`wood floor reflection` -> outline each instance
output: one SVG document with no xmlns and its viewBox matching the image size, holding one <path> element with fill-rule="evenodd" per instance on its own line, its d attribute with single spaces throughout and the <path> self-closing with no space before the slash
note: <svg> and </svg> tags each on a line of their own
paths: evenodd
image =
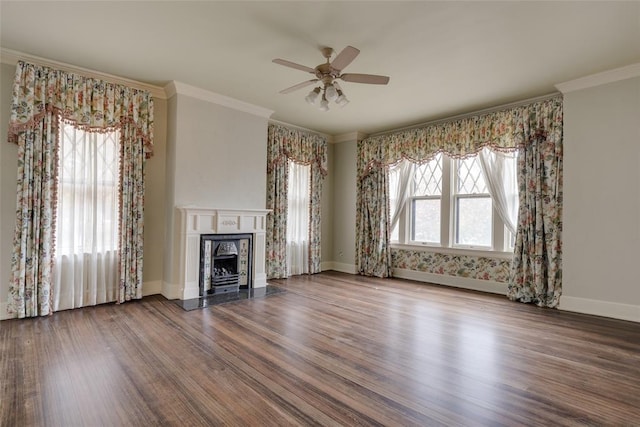
<svg viewBox="0 0 640 427">
<path fill-rule="evenodd" d="M 0 322 L 1 377 L 0 426 L 191 425 L 419 425 L 423 426 L 608 425 L 640 425 L 640 324 L 543 309 L 508 301 L 503 297 L 400 280 L 367 278 L 332 272 L 270 282 L 287 292 L 187 312 L 159 295 L 118 306 L 110 305 L 60 312 L 51 317 Z"/>
</svg>

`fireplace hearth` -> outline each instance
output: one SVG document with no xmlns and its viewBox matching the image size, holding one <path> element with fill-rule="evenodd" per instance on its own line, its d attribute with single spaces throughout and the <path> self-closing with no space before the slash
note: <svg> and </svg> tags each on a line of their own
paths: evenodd
<svg viewBox="0 0 640 427">
<path fill-rule="evenodd" d="M 241 289 L 250 289 L 252 285 L 251 280 L 252 274 L 251 270 L 252 240 L 252 234 L 201 234 L 200 239 L 200 264 L 199 293 L 201 297 L 222 293 L 237 292 Z"/>
</svg>

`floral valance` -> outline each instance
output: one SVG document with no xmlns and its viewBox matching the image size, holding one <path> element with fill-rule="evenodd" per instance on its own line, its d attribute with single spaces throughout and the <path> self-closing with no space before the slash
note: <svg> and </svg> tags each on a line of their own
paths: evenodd
<svg viewBox="0 0 640 427">
<path fill-rule="evenodd" d="M 563 129 L 563 100 L 560 95 L 552 98 L 504 110 L 426 126 L 368 138 L 358 143 L 358 176 L 362 179 L 373 167 L 384 167 L 392 165 L 403 159 L 418 163 L 429 161 L 438 153 L 445 153 L 452 157 L 463 158 L 475 154 L 483 148 L 488 146 L 497 151 L 512 151 L 524 146 L 537 134 L 543 133 L 548 141 L 561 145 Z"/>
<path fill-rule="evenodd" d="M 144 143 L 146 158 L 151 157 L 152 153 L 154 118 L 152 96 L 149 92 L 39 65 L 35 65 L 18 61 L 13 88 L 13 97 L 8 142 L 17 142 L 17 134 L 35 124 L 38 117 L 48 111 L 55 111 L 81 128 L 94 130 L 117 128 L 126 121 L 134 123 L 138 138 Z"/>
<path fill-rule="evenodd" d="M 321 136 L 311 133 L 301 131 L 276 124 L 270 123 L 268 127 L 267 169 L 269 173 L 275 166 L 290 159 L 303 164 L 315 165 L 324 177 L 327 173 L 327 140 Z"/>
</svg>

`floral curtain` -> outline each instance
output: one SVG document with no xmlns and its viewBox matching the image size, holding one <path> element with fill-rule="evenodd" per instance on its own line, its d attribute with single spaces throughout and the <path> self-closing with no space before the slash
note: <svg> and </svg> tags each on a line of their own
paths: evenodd
<svg viewBox="0 0 640 427">
<path fill-rule="evenodd" d="M 13 254 L 9 301 L 9 311 L 20 317 L 51 314 L 51 272 L 53 267 L 57 184 L 58 129 L 62 118 L 80 128 L 96 132 L 120 128 L 122 140 L 121 166 L 120 259 L 120 302 L 141 297 L 142 271 L 142 242 L 144 183 L 144 161 L 152 155 L 153 129 L 153 101 L 151 93 L 51 68 L 19 61 L 14 81 L 8 141 L 18 144 L 19 159 L 18 174 L 17 217 Z"/>
<path fill-rule="evenodd" d="M 515 257 L 510 284 L 509 296 L 513 299 L 540 302 L 543 294 L 554 302 L 541 304 L 555 306 L 561 291 L 561 246 L 560 242 L 562 191 L 562 145 L 563 129 L 562 96 L 556 96 L 547 99 L 516 107 L 490 113 L 369 138 L 358 143 L 358 203 L 356 223 L 358 269 L 363 274 L 382 276 L 387 275 L 391 267 L 388 254 L 388 225 L 371 220 L 370 215 L 377 210 L 383 217 L 388 215 L 389 195 L 368 181 L 373 180 L 381 186 L 381 178 L 376 175 L 403 159 L 418 163 L 429 161 L 438 153 L 444 153 L 451 157 L 462 158 L 476 154 L 485 147 L 498 152 L 525 150 L 519 165 L 520 204 L 516 248 L 522 254 Z M 534 186 L 535 177 L 541 180 L 537 185 L 541 190 L 534 195 L 523 193 L 523 186 Z M 541 235 L 543 229 L 552 224 L 556 231 Z M 538 164 L 532 160 L 531 150 L 538 151 Z M 524 251 L 535 258 L 530 259 L 524 256 Z M 534 263 L 547 265 L 533 267 Z"/>
<path fill-rule="evenodd" d="M 288 174 L 288 163 L 289 159 L 301 164 L 310 165 L 311 169 L 309 233 L 309 270 L 311 274 L 320 272 L 321 249 L 320 238 L 322 184 L 327 172 L 327 140 L 321 136 L 292 129 L 276 124 L 268 124 L 267 170 L 267 208 L 273 210 L 267 218 L 266 230 L 267 272 L 268 278 L 286 278 L 286 237 Z"/>
<path fill-rule="evenodd" d="M 508 297 L 513 300 L 534 303 L 539 306 L 556 308 L 561 294 L 562 272 L 561 264 L 562 246 L 562 145 L 556 141 L 550 141 L 544 132 L 534 136 L 528 145 L 523 148 L 520 153 L 518 172 L 519 201 L 518 230 L 516 237 L 514 256 L 508 290 Z"/>
<path fill-rule="evenodd" d="M 513 151 L 528 144 L 533 134 L 543 128 L 551 141 L 562 140 L 562 120 L 557 121 L 557 110 L 562 108 L 562 98 L 559 96 L 529 104 L 483 115 L 469 117 L 444 123 L 440 123 L 379 136 L 367 138 L 359 145 L 358 174 L 359 179 L 373 168 L 393 165 L 403 158 L 419 164 L 430 160 L 439 152 L 455 158 L 465 158 L 476 154 L 485 147 L 489 147 L 494 151 Z"/>
<path fill-rule="evenodd" d="M 390 277 L 392 268 L 392 258 L 389 244 L 390 240 L 390 215 L 389 204 L 388 175 L 385 168 L 376 168 L 358 182 L 357 207 L 356 238 L 356 265 L 358 269 L 358 273 L 362 275 L 382 277 Z"/>
<path fill-rule="evenodd" d="M 8 300 L 8 311 L 20 318 L 53 314 L 53 294 L 52 290 L 55 238 L 56 211 L 55 207 L 57 198 L 56 171 L 58 160 L 57 139 L 59 122 L 54 112 L 46 111 L 31 120 L 31 126 L 15 136 L 14 140 L 18 146 L 18 167 L 16 221 L 11 266 L 10 286 Z"/>
</svg>

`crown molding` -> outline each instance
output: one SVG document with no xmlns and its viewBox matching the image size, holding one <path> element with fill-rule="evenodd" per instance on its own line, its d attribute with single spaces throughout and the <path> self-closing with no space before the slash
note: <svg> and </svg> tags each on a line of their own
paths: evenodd
<svg viewBox="0 0 640 427">
<path fill-rule="evenodd" d="M 366 138 L 368 135 L 364 133 L 357 131 L 353 131 L 355 132 L 351 132 L 334 136 L 333 141 L 334 143 L 353 142 L 353 141 L 358 142 Z"/>
<path fill-rule="evenodd" d="M 606 71 L 565 82 L 556 84 L 555 88 L 564 94 L 571 92 L 590 88 L 631 78 L 640 77 L 640 63 L 637 63 L 615 69 Z"/>
<path fill-rule="evenodd" d="M 229 108 L 252 114 L 258 116 L 268 118 L 272 115 L 274 111 L 248 103 L 223 95 L 193 86 L 177 81 L 171 81 L 164 89 L 168 99 L 178 94 L 187 96 Z"/>
<path fill-rule="evenodd" d="M 331 135 L 306 128 L 277 120 L 273 119 L 269 119 L 269 123 L 277 124 L 286 127 L 296 129 L 301 131 L 318 135 L 326 139 L 328 143 L 334 142 L 334 137 Z"/>
<path fill-rule="evenodd" d="M 65 71 L 82 75 L 86 77 L 100 79 L 112 83 L 125 85 L 136 89 L 148 91 L 154 98 L 163 99 L 168 99 L 165 90 L 161 87 L 97 71 L 62 62 L 52 60 L 4 48 L 0 48 L 0 62 L 6 64 L 15 66 L 20 60 L 34 64 L 59 69 Z"/>
</svg>

